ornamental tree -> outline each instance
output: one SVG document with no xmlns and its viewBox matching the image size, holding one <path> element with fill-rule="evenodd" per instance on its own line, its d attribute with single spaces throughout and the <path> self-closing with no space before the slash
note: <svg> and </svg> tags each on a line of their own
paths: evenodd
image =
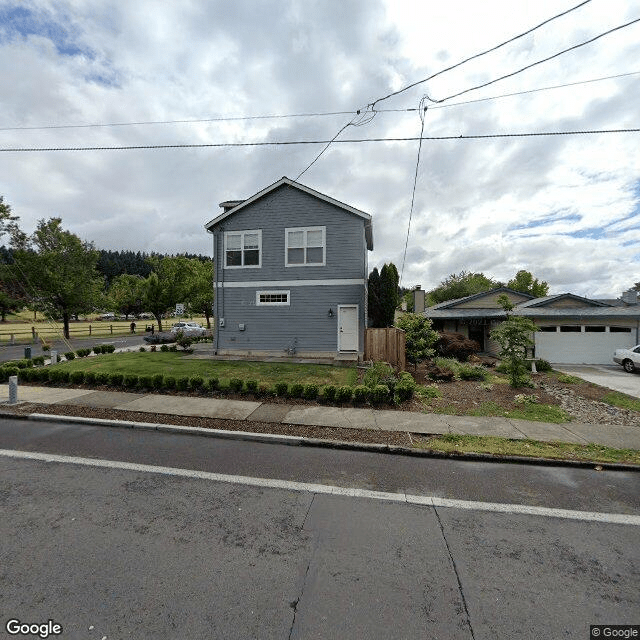
<svg viewBox="0 0 640 640">
<path fill-rule="evenodd" d="M 405 347 L 406 359 L 413 364 L 415 369 L 418 363 L 425 360 L 434 355 L 435 351 L 432 347 L 438 339 L 439 335 L 432 327 L 431 320 L 421 314 L 405 313 L 396 320 L 396 327 L 405 331 L 406 349 Z"/>
</svg>

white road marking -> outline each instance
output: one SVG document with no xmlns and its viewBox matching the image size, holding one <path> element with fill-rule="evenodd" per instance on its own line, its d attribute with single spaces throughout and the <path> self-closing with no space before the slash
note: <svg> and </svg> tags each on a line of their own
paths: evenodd
<svg viewBox="0 0 640 640">
<path fill-rule="evenodd" d="M 449 499 L 432 496 L 421 496 L 404 493 L 392 493 L 276 479 L 251 477 L 143 464 L 42 453 L 0 449 L 0 456 L 9 458 L 125 470 L 191 478 L 250 486 L 323 494 L 347 496 L 357 498 L 379 499 L 396 502 L 445 508 L 494 512 L 507 514 L 528 515 L 585 521 L 640 526 L 640 515 L 592 512 L 533 506 Z"/>
</svg>

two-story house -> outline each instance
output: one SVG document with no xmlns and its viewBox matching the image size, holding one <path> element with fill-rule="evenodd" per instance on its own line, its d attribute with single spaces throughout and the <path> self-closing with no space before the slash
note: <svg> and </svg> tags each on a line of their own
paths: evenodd
<svg viewBox="0 0 640 640">
<path fill-rule="evenodd" d="M 245 200 L 234 200 L 221 203 L 223 212 L 204 226 L 213 236 L 215 315 L 214 348 L 218 355 L 270 356 L 287 354 L 302 357 L 332 358 L 339 360 L 359 357 L 363 353 L 367 311 L 368 251 L 373 249 L 372 221 L 370 215 L 283 176 L 280 180 Z"/>
</svg>

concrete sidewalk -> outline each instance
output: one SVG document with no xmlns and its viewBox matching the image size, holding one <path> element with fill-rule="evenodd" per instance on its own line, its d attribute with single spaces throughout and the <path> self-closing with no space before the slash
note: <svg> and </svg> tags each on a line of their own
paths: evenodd
<svg viewBox="0 0 640 640">
<path fill-rule="evenodd" d="M 397 431 L 425 434 L 441 434 L 450 433 L 483 436 L 497 436 L 515 439 L 529 439 L 583 444 L 592 443 L 618 448 L 640 449 L 640 427 L 576 423 L 556 424 L 495 417 L 475 417 L 417 413 L 403 411 L 272 404 L 259 402 L 209 398 L 99 391 L 48 387 L 19 386 L 18 401 L 42 404 L 68 404 L 92 407 L 174 415 L 195 416 L 237 420 L 246 420 L 297 425 Z M 8 385 L 4 384 L 1 397 L 8 398 Z"/>
</svg>

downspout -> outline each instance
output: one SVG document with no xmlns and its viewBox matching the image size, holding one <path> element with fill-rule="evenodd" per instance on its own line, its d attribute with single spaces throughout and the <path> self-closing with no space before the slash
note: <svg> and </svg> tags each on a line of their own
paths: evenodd
<svg viewBox="0 0 640 640">
<path fill-rule="evenodd" d="M 213 243 L 213 251 L 212 255 L 213 265 L 213 282 L 212 284 L 214 291 L 214 345 L 213 354 L 217 356 L 219 335 L 218 334 L 219 329 L 218 326 L 218 294 L 217 281 L 218 277 L 217 258 L 217 234 L 212 231 Z"/>
</svg>

